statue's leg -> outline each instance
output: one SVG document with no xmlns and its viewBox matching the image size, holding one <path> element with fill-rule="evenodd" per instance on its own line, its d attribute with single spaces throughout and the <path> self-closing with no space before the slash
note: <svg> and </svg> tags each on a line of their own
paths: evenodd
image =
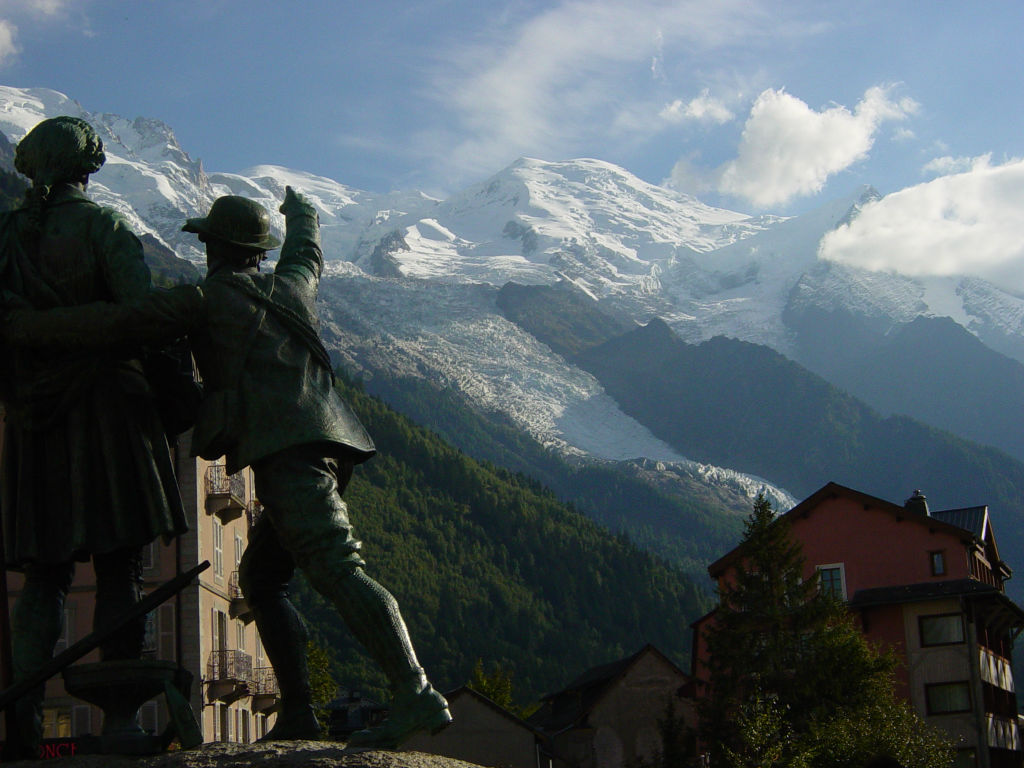
<svg viewBox="0 0 1024 768">
<path fill-rule="evenodd" d="M 396 599 L 362 570 L 363 561 L 358 552 L 361 543 L 354 537 L 341 493 L 352 473 L 352 464 L 314 456 L 304 449 L 276 456 L 272 467 L 257 467 L 257 493 L 263 501 L 283 546 L 290 552 L 315 589 L 332 602 L 352 633 L 386 674 L 394 694 L 391 716 L 382 727 L 354 735 L 350 741 L 370 746 L 393 747 L 417 730 L 441 728 L 451 720 L 445 699 L 431 687 L 418 661 Z"/>
<path fill-rule="evenodd" d="M 296 566 L 289 553 L 282 548 L 268 517 L 264 516 L 250 531 L 248 544 L 239 566 L 239 581 L 248 605 L 253 614 L 264 649 L 277 677 L 281 698 L 281 706 L 274 726 L 260 741 L 308 739 L 319 739 L 321 730 L 313 709 L 307 662 L 308 633 L 304 622 L 288 598 L 288 585 Z"/>
<path fill-rule="evenodd" d="M 26 568 L 24 586 L 15 604 L 11 619 L 13 668 L 14 680 L 19 681 L 50 660 L 62 630 L 65 601 L 74 571 L 73 563 L 33 564 Z M 14 704 L 20 732 L 16 735 L 17 743 L 9 745 L 9 754 L 5 754 L 5 759 L 34 759 L 38 757 L 42 733 L 42 708 L 45 686 L 40 685 Z"/>
<path fill-rule="evenodd" d="M 129 610 L 142 599 L 143 589 L 141 548 L 127 548 L 108 553 L 93 555 L 93 563 L 96 576 L 96 593 L 93 631 L 104 629 Z M 119 630 L 100 647 L 102 660 L 131 659 L 140 659 L 145 637 L 145 617 L 140 617 Z"/>
</svg>

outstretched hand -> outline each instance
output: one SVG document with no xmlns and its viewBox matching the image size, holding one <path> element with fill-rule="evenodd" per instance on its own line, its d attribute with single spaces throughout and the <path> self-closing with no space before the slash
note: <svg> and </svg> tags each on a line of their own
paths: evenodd
<svg viewBox="0 0 1024 768">
<path fill-rule="evenodd" d="M 315 211 L 312 205 L 305 196 L 297 192 L 290 186 L 286 186 L 284 201 L 280 206 L 279 211 L 286 216 L 293 214 L 298 214 L 311 213 Z"/>
</svg>

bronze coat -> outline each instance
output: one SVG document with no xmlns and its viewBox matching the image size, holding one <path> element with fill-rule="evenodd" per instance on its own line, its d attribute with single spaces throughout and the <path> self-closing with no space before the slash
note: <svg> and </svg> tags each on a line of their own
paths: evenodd
<svg viewBox="0 0 1024 768">
<path fill-rule="evenodd" d="M 134 349 L 123 345 L 102 350 L 51 350 L 35 347 L 20 347 L 4 352 L 3 393 L 6 409 L 4 449 L 0 473 L 0 505 L 8 566 L 30 562 L 63 562 L 130 546 L 140 546 L 161 535 L 171 535 L 187 529 L 166 439 Z M 0 289 L 8 301 L 24 302 L 36 308 L 71 307 L 97 301 L 126 302 L 146 296 L 151 282 L 139 241 L 119 215 L 92 202 L 75 186 L 56 187 L 46 205 L 39 238 L 31 236 L 28 210 L 17 210 L 0 215 Z"/>
</svg>

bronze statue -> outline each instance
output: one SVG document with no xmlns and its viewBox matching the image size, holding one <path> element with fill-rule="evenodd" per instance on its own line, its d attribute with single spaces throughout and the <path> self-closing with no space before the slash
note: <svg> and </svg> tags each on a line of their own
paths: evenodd
<svg viewBox="0 0 1024 768">
<path fill-rule="evenodd" d="M 0 511 L 7 568 L 25 571 L 25 584 L 12 615 L 14 677 L 16 681 L 50 659 L 61 632 L 64 604 L 76 561 L 92 558 L 97 578 L 95 627 L 103 628 L 141 598 L 141 547 L 158 537 L 181 533 L 186 525 L 165 435 L 140 363 L 138 345 L 122 345 L 101 351 L 59 350 L 23 346 L 3 351 L 0 396 L 5 405 L 5 442 L 0 475 Z M 0 215 L 0 303 L 41 309 L 75 306 L 97 301 L 122 302 L 147 296 L 151 279 L 140 242 L 120 215 L 89 200 L 85 193 L 89 178 L 106 161 L 101 141 L 89 124 L 71 116 L 43 120 L 17 144 L 15 167 L 33 182 L 24 207 Z M 42 686 L 17 704 L 22 756 L 36 757 L 40 737 Z M 139 658 L 144 638 L 144 620 L 139 619 L 101 647 L 103 659 Z"/>
<path fill-rule="evenodd" d="M 45 313 L 11 312 L 5 320 L 7 340 L 20 344 L 96 345 L 109 342 L 167 341 L 187 329 L 206 390 L 193 435 L 193 453 L 210 459 L 225 455 L 229 473 L 251 464 L 264 514 L 252 529 L 240 567 L 240 583 L 280 685 L 282 708 L 266 739 L 316 739 L 321 731 L 312 709 L 305 650 L 307 634 L 302 620 L 288 599 L 288 584 L 297 564 L 314 587 L 333 604 L 351 631 L 385 673 L 394 692 L 390 715 L 382 725 L 352 734 L 348 747 L 394 748 L 418 730 L 439 730 L 452 720 L 444 697 L 433 689 L 421 668 L 394 596 L 366 574 L 342 494 L 356 465 L 376 452 L 370 437 L 334 387 L 331 363 L 318 335 L 315 304 L 323 263 L 316 210 L 289 187 L 280 209 L 286 218 L 286 236 L 275 272 L 258 271 L 265 252 L 279 245 L 269 230 L 269 216 L 260 204 L 235 195 L 217 199 L 206 217 L 187 220 L 183 230 L 196 233 L 207 248 L 208 274 L 203 286 L 171 289 L 125 307 L 104 305 Z"/>
</svg>

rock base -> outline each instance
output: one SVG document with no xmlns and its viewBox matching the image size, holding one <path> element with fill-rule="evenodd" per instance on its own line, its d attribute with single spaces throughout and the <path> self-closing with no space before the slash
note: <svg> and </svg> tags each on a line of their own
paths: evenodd
<svg viewBox="0 0 1024 768">
<path fill-rule="evenodd" d="M 368 751 L 359 753 L 345 753 L 344 744 L 339 742 L 295 741 L 259 744 L 207 743 L 195 749 L 174 751 L 146 757 L 136 757 L 112 755 L 85 755 L 41 761 L 26 761 L 4 764 L 10 766 L 45 768 L 480 768 L 475 765 L 451 758 L 419 752 Z"/>
</svg>

